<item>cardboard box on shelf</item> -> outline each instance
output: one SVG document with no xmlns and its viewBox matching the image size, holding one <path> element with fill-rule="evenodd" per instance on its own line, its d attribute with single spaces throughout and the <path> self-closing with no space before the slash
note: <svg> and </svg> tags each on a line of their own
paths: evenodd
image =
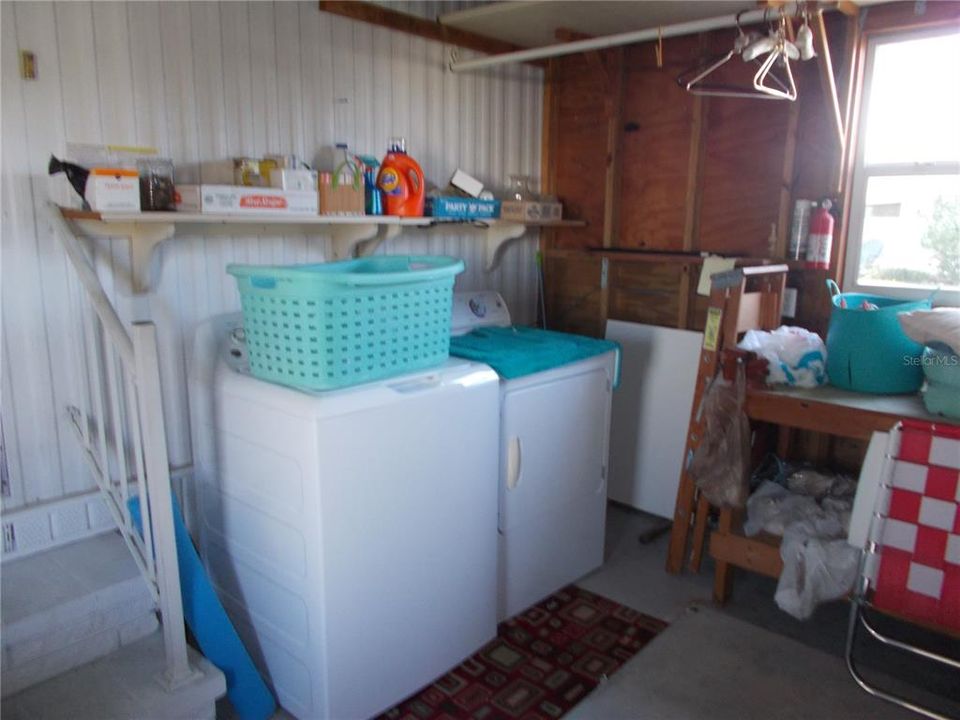
<svg viewBox="0 0 960 720">
<path fill-rule="evenodd" d="M 458 168 L 451 178 L 450 185 L 472 197 L 479 197 L 483 189 L 483 184 L 478 180 Z"/>
<path fill-rule="evenodd" d="M 437 218 L 474 220 L 472 219 L 494 219 L 498 217 L 500 202 L 496 200 L 485 200 L 470 198 L 443 196 L 427 197 L 425 214 Z"/>
<path fill-rule="evenodd" d="M 365 191 L 363 182 L 361 178 L 350 178 L 345 174 L 341 176 L 336 184 L 333 183 L 333 173 L 320 173 L 318 177 L 319 199 L 319 212 L 323 215 L 365 215 Z"/>
<path fill-rule="evenodd" d="M 501 203 L 500 219 L 521 222 L 543 222 L 556 221 L 562 219 L 562 204 L 557 202 L 515 201 L 505 201 Z"/>
<path fill-rule="evenodd" d="M 317 191 L 317 172 L 313 170 L 302 169 L 274 168 L 270 172 L 270 187 L 291 191 L 308 191 L 313 192 Z"/>
<path fill-rule="evenodd" d="M 176 189 L 177 211 L 210 214 L 285 214 L 316 215 L 318 211 L 318 202 L 317 193 L 312 191 L 296 191 L 257 187 L 218 185 L 178 185 Z"/>
<path fill-rule="evenodd" d="M 140 194 L 139 175 L 137 171 L 132 169 L 112 168 L 92 168 L 89 173 L 85 188 L 84 196 L 93 211 L 123 212 L 128 211 L 136 212 L 140 211 Z"/>
<path fill-rule="evenodd" d="M 177 184 L 175 187 L 175 206 L 177 212 L 200 213 L 202 209 L 201 194 L 201 186 L 192 184 Z"/>
</svg>

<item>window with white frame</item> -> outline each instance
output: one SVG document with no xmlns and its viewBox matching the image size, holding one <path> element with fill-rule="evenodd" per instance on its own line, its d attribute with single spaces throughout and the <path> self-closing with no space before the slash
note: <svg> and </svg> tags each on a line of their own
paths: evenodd
<svg viewBox="0 0 960 720">
<path fill-rule="evenodd" d="M 960 27 L 947 30 L 911 32 L 873 37 L 868 43 L 858 145 L 855 155 L 851 213 L 843 289 L 906 297 L 926 296 L 939 287 L 938 303 L 960 304 Z"/>
</svg>

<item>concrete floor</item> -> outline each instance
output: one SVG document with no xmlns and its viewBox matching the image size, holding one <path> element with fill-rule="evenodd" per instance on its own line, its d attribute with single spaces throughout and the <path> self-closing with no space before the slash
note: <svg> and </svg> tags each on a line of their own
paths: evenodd
<svg viewBox="0 0 960 720">
<path fill-rule="evenodd" d="M 866 695 L 848 675 L 842 659 L 848 608 L 844 601 L 820 607 L 812 619 L 801 623 L 781 611 L 773 601 L 775 581 L 748 573 L 737 574 L 731 601 L 721 610 L 712 605 L 712 567 L 708 559 L 701 574 L 668 575 L 664 570 L 668 533 L 644 545 L 637 538 L 662 523 L 661 519 L 611 503 L 607 520 L 606 559 L 603 566 L 576 584 L 642 612 L 672 622 L 672 626 L 566 716 L 571 720 L 739 720 L 775 718 L 779 720 L 908 720 L 917 716 Z M 944 674 L 937 679 L 941 689 L 957 686 L 956 675 Z M 218 702 L 218 718 L 233 718 L 227 703 Z M 280 711 L 273 720 L 288 720 L 290 716 Z M 804 697 L 816 697 L 807 705 Z"/>
<path fill-rule="evenodd" d="M 712 603 L 712 564 L 706 559 L 701 574 L 668 575 L 664 570 L 669 534 L 643 545 L 637 538 L 660 523 L 660 519 L 612 503 L 608 508 L 606 560 L 602 567 L 576 584 L 645 613 L 672 622 L 672 626 L 569 714 L 570 720 L 632 718 L 680 720 L 706 718 L 779 718 L 848 720 L 917 717 L 873 698 L 856 686 L 842 661 L 849 607 L 845 601 L 824 604 L 809 621 L 798 621 L 780 610 L 773 601 L 776 581 L 746 572 L 736 573 L 732 598 L 722 610 Z M 960 702 L 960 681 L 956 672 L 904 662 L 902 655 L 871 646 L 864 648 L 863 658 L 869 677 L 889 681 L 875 670 L 879 668 L 910 681 L 896 685 L 902 693 L 921 683 L 933 692 L 920 691 L 918 696 L 952 717 L 960 717 L 960 705 L 943 700 L 944 696 Z M 790 698 L 790 704 L 775 705 L 777 697 Z M 804 707 L 802 697 L 817 698 Z"/>
</svg>

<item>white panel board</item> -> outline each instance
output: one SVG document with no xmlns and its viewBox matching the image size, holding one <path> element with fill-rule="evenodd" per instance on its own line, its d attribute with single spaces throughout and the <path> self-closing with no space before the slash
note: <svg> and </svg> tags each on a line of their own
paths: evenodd
<svg viewBox="0 0 960 720">
<path fill-rule="evenodd" d="M 73 305 L 65 293 L 65 262 L 47 216 L 47 200 L 76 202 L 63 177 L 48 178 L 45 171 L 48 152 L 62 153 L 67 141 L 153 145 L 175 161 L 178 181 L 219 180 L 225 158 L 276 152 L 297 152 L 313 163 L 318 151 L 344 139 L 357 151 L 382 156 L 389 136 L 406 133 L 413 156 L 422 161 L 429 182 L 443 187 L 458 166 L 500 186 L 508 173 L 539 174 L 542 71 L 529 67 L 503 69 L 472 78 L 446 72 L 447 46 L 321 12 L 314 0 L 298 2 L 2 3 L 2 232 L 3 390 L 2 412 L 12 494 L 2 500 L 5 511 L 91 488 L 64 420 L 64 405 L 75 402 L 75 376 L 69 364 Z M 223 270 L 229 262 L 274 263 L 319 262 L 329 257 L 329 235 L 322 231 L 308 235 L 264 227 L 260 233 L 236 233 L 235 229 L 186 230 L 161 248 L 153 269 L 158 291 L 147 302 L 157 327 L 170 455 L 174 465 L 191 462 L 185 381 L 187 348 L 197 322 L 208 315 L 239 309 L 236 289 Z M 518 323 L 535 320 L 535 235 L 511 245 L 498 272 L 485 274 L 480 233 L 452 229 L 406 232 L 379 252 L 450 254 L 464 258 L 469 268 L 458 280 L 457 289 L 496 289 L 505 297 Z M 96 242 L 96 270 L 124 320 L 134 312 L 122 274 L 130 260 L 125 241 Z M 472 6 L 470 2 L 410 3 L 404 8 L 424 17 Z M 40 79 L 26 82 L 19 77 L 18 48 L 36 52 Z"/>
<path fill-rule="evenodd" d="M 606 337 L 622 345 L 621 384 L 614 394 L 611 424 L 609 498 L 662 517 L 673 518 L 681 463 L 696 379 L 702 337 L 701 333 L 613 320 L 607 322 Z"/>
</svg>

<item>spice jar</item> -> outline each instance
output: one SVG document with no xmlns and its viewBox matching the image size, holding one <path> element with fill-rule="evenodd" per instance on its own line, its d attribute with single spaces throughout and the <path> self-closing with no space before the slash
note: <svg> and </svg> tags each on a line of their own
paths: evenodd
<svg viewBox="0 0 960 720">
<path fill-rule="evenodd" d="M 141 211 L 175 211 L 175 191 L 172 160 L 164 158 L 142 158 L 137 161 L 137 167 L 139 174 L 141 205 Z"/>
</svg>

